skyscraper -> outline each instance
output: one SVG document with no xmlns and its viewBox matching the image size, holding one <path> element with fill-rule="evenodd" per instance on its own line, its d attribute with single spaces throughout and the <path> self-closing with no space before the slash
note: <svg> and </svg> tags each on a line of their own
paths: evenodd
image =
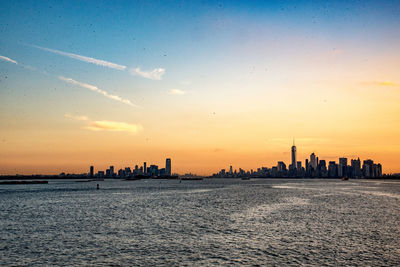
<svg viewBox="0 0 400 267">
<path fill-rule="evenodd" d="M 145 162 L 144 161 L 143 169 L 143 173 L 146 174 L 147 173 L 147 169 L 146 166 L 147 168 L 147 163 Z"/>
<path fill-rule="evenodd" d="M 310 156 L 310 165 L 315 171 L 316 169 L 317 164 L 316 161 L 316 157 L 315 153 L 312 153 Z"/>
<path fill-rule="evenodd" d="M 148 170 L 148 174 L 151 176 L 158 176 L 159 174 L 159 170 L 157 165 L 150 165 L 149 169 Z"/>
<path fill-rule="evenodd" d="M 110 166 L 109 170 L 110 168 L 110 176 L 113 177 L 114 175 L 114 166 Z"/>
<path fill-rule="evenodd" d="M 286 170 L 286 166 L 284 162 L 280 161 L 279 161 L 277 165 L 277 168 L 278 172 L 285 172 Z"/>
<path fill-rule="evenodd" d="M 296 166 L 298 171 L 302 170 L 302 162 L 301 161 L 297 161 L 297 166 Z"/>
<path fill-rule="evenodd" d="M 292 168 L 295 169 L 296 169 L 296 162 L 297 164 L 296 155 L 296 147 L 294 143 L 294 140 L 293 142 L 293 146 L 291 148 L 292 164 Z"/>
<path fill-rule="evenodd" d="M 94 175 L 94 166 L 90 166 L 90 174 L 89 172 L 90 177 L 93 177 Z"/>
<path fill-rule="evenodd" d="M 376 166 L 377 166 L 377 177 L 382 177 L 382 166 L 379 162 Z"/>
<path fill-rule="evenodd" d="M 308 175 L 309 169 L 309 163 L 308 159 L 305 159 L 305 169 Z"/>
<path fill-rule="evenodd" d="M 347 172 L 347 158 L 339 158 L 338 172 L 338 176 L 341 177 L 346 176 Z"/>
<path fill-rule="evenodd" d="M 337 177 L 337 165 L 335 161 L 329 161 L 328 169 L 328 173 L 329 177 Z"/>
<path fill-rule="evenodd" d="M 363 161 L 363 165 L 362 169 L 364 177 L 373 177 L 373 167 L 374 163 L 373 160 L 369 159 Z"/>
<path fill-rule="evenodd" d="M 361 162 L 359 158 L 356 160 L 357 159 L 352 159 L 351 161 L 352 177 L 357 178 L 361 178 L 362 175 L 361 170 Z"/>
<path fill-rule="evenodd" d="M 318 165 L 317 168 L 319 171 L 320 178 L 321 177 L 326 177 L 328 174 L 326 163 L 326 161 L 324 160 L 320 160 Z"/>
<path fill-rule="evenodd" d="M 170 176 L 171 174 L 171 160 L 172 159 L 168 158 L 166 160 L 165 174 Z"/>
</svg>

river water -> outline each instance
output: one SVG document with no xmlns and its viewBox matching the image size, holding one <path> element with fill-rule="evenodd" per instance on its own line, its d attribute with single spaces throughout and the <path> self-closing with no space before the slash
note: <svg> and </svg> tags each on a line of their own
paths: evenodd
<svg viewBox="0 0 400 267">
<path fill-rule="evenodd" d="M 352 180 L 348 181 L 304 179 L 300 180 L 279 179 L 254 179 L 247 181 L 236 179 L 206 179 L 201 181 L 149 180 L 131 181 L 109 180 L 99 182 L 51 181 L 47 184 L 37 185 L 0 185 L 0 266 L 34 266 L 51 265 L 70 266 L 85 265 L 142 266 L 165 265 L 253 265 L 286 266 L 310 265 L 319 266 L 400 266 L 400 181 L 380 181 Z M 100 190 L 96 190 L 96 183 L 100 183 Z"/>
</svg>

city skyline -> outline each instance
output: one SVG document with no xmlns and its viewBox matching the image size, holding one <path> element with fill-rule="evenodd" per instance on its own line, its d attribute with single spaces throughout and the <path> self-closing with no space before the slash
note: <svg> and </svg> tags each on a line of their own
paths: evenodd
<svg viewBox="0 0 400 267">
<path fill-rule="evenodd" d="M 302 149 L 296 152 L 296 161 L 304 161 L 312 152 L 329 161 L 339 157 L 373 159 L 383 165 L 385 173 L 400 173 L 400 79 L 400 5 L 398 1 L 337 1 L 319 2 L 297 1 L 235 1 L 205 2 L 191 1 L 182 3 L 127 1 L 106 2 L 98 1 L 4 1 L 0 9 L 1 40 L 0 47 L 0 174 L 57 174 L 61 172 L 82 173 L 91 165 L 104 169 L 110 166 L 128 166 L 133 162 L 163 162 L 167 156 L 173 159 L 176 172 L 210 175 L 224 166 L 239 166 L 246 169 L 275 165 L 277 161 L 291 162 L 290 144 L 296 136 L 296 145 Z"/>
<path fill-rule="evenodd" d="M 338 157 L 338 161 L 330 159 L 328 163 L 324 158 L 319 158 L 314 152 L 309 155 L 309 158 L 305 158 L 303 166 L 303 161 L 297 161 L 297 148 L 293 140 L 293 144 L 291 148 L 291 164 L 287 165 L 284 161 L 278 161 L 276 166 L 269 167 L 261 166 L 255 169 L 247 170 L 241 168 L 237 169 L 231 165 L 228 172 L 226 169 L 221 169 L 218 173 L 214 173 L 211 177 L 222 178 L 246 178 L 250 177 L 261 178 L 347 178 L 382 178 L 384 174 L 382 164 L 375 162 L 371 159 L 360 160 L 360 157 L 348 160 L 346 157 Z"/>
<path fill-rule="evenodd" d="M 114 177 L 123 178 L 131 178 L 136 176 L 159 177 L 170 177 L 173 175 L 172 170 L 172 163 L 170 158 L 166 158 L 165 163 L 165 167 L 160 169 L 158 165 L 152 164 L 148 165 L 146 161 L 141 165 L 135 164 L 134 167 L 126 166 L 114 171 L 114 166 L 112 165 L 104 171 L 105 170 L 99 170 L 95 173 L 95 166 L 91 165 L 87 174 L 88 178 L 116 178 Z M 82 175 L 80 174 L 67 174 L 64 172 L 58 175 L 61 177 L 71 175 Z"/>
<path fill-rule="evenodd" d="M 242 178 L 246 177 L 261 178 L 348 178 L 381 178 L 386 175 L 398 175 L 398 173 L 385 173 L 381 164 L 375 162 L 370 158 L 362 160 L 358 157 L 349 159 L 345 157 L 336 157 L 336 159 L 327 161 L 325 158 L 319 158 L 313 151 L 308 158 L 304 158 L 304 166 L 302 161 L 297 161 L 297 148 L 294 142 L 291 148 L 291 163 L 287 164 L 283 161 L 277 161 L 277 166 L 267 167 L 263 165 L 253 169 L 247 170 L 240 167 L 237 168 L 230 165 L 228 170 L 223 168 L 219 172 L 200 176 L 207 176 L 217 178 Z M 74 172 L 70 173 L 62 171 L 60 174 L 51 174 L 52 176 L 67 177 L 73 176 L 95 178 L 132 178 L 137 176 L 141 179 L 145 177 L 149 178 L 154 177 L 162 178 L 184 176 L 191 176 L 196 177 L 200 174 L 190 172 L 182 173 L 172 172 L 172 162 L 171 158 L 166 158 L 164 169 L 155 164 L 149 164 L 145 161 L 141 164 L 137 164 L 115 167 L 113 164 L 104 170 L 97 168 L 93 165 L 89 165 L 89 172 L 78 173 Z M 46 174 L 37 174 L 41 176 Z M 29 176 L 34 174 L 26 174 Z"/>
</svg>

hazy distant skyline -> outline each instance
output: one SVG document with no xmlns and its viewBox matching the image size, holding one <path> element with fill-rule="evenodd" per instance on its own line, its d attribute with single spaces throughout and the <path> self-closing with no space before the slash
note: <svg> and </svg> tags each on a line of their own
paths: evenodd
<svg viewBox="0 0 400 267">
<path fill-rule="evenodd" d="M 2 1 L 0 12 L 0 174 L 16 174 L 74 172 L 86 172 L 89 164 L 103 170 L 108 166 L 130 166 L 144 162 L 162 162 L 167 156 L 174 160 L 174 172 L 208 174 L 231 165 L 247 169 L 275 165 L 277 161 L 290 162 L 290 147 L 295 136 L 298 160 L 304 161 L 313 151 L 322 159 L 337 161 L 339 157 L 372 159 L 383 164 L 385 173 L 400 172 L 400 3 L 396 1 L 332 1 L 328 3 L 312 1 L 196 1 L 164 2 L 136 1 Z"/>
</svg>

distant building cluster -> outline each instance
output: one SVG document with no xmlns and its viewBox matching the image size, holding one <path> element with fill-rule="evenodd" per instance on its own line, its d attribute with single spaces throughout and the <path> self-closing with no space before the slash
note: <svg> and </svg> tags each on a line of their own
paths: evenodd
<svg viewBox="0 0 400 267">
<path fill-rule="evenodd" d="M 132 170 L 130 167 L 126 167 L 117 171 L 114 170 L 114 166 L 110 166 L 109 168 L 104 171 L 98 171 L 96 174 L 94 171 L 94 166 L 90 166 L 90 169 L 88 175 L 91 178 L 128 178 L 140 176 L 157 177 L 167 177 L 172 175 L 171 159 L 167 157 L 165 164 L 165 168 L 160 168 L 156 165 L 150 165 L 149 167 L 145 161 L 142 166 L 135 165 L 135 166 Z"/>
<path fill-rule="evenodd" d="M 277 178 L 281 177 L 306 178 L 378 178 L 382 177 L 382 165 L 378 163 L 377 164 L 371 159 L 364 160 L 362 164 L 360 159 L 350 159 L 350 166 L 347 158 L 339 158 L 338 162 L 334 161 L 329 161 L 328 163 L 322 159 L 320 160 L 313 152 L 310 156 L 310 158 L 305 160 L 304 167 L 302 161 L 297 161 L 297 150 L 294 144 L 291 148 L 291 164 L 287 167 L 283 161 L 278 161 L 276 166 L 271 168 L 263 167 L 259 168 L 255 171 L 246 171 L 240 168 L 234 171 L 231 165 L 228 172 L 224 168 L 219 172 L 211 176 L 214 177 L 223 178 L 258 177 L 266 177 Z"/>
</svg>

